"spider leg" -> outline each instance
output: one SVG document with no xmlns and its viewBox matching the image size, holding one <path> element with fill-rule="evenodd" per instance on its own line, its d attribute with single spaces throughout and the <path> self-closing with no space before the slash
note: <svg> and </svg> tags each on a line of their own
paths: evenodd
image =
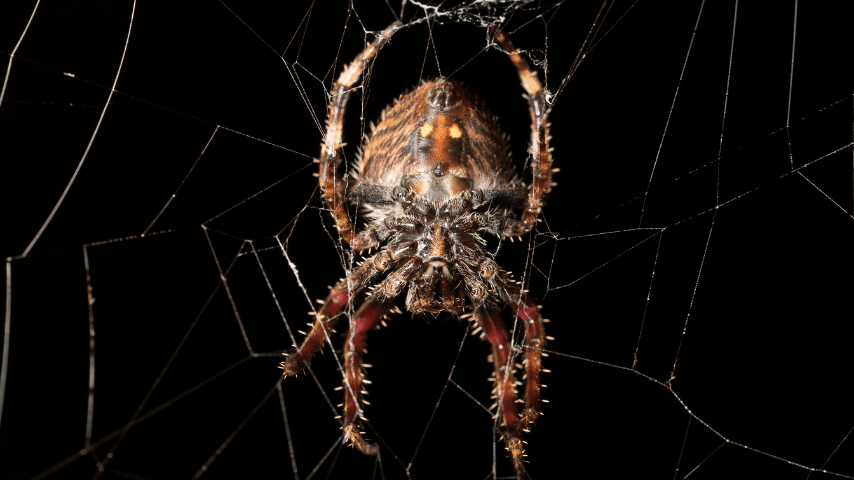
<svg viewBox="0 0 854 480">
<path fill-rule="evenodd" d="M 535 71 L 531 70 L 527 62 L 500 30 L 493 26 L 492 32 L 503 50 L 507 53 L 516 68 L 526 94 L 531 118 L 531 138 L 530 143 L 531 165 L 533 177 L 521 217 L 514 222 L 510 222 L 505 229 L 504 235 L 513 237 L 522 235 L 530 231 L 535 224 L 539 215 L 544 197 L 548 195 L 552 187 L 553 161 L 551 154 L 548 116 L 550 109 L 547 103 L 545 93 Z"/>
<path fill-rule="evenodd" d="M 365 289 L 374 279 L 377 275 L 392 266 L 402 256 L 414 253 L 416 245 L 411 242 L 401 244 L 390 244 L 381 251 L 365 260 L 361 265 L 349 274 L 347 278 L 338 282 L 332 289 L 321 308 L 317 313 L 311 330 L 306 336 L 297 351 L 289 355 L 287 360 L 278 366 L 284 371 L 284 376 L 293 376 L 303 371 L 314 354 L 320 351 L 328 334 L 334 332 L 334 327 L 341 315 L 343 308 L 347 306 L 349 302 L 363 293 Z"/>
<path fill-rule="evenodd" d="M 391 307 L 391 300 L 396 297 L 414 276 L 420 272 L 421 260 L 415 257 L 411 257 L 401 263 L 399 267 L 390 273 L 383 282 L 376 287 L 371 295 L 350 319 L 348 338 L 344 348 L 344 409 L 343 422 L 344 438 L 366 455 L 377 455 L 377 446 L 366 441 L 362 436 L 361 420 L 364 419 L 361 406 L 363 402 L 362 396 L 365 392 L 363 387 L 364 377 L 362 357 L 366 350 L 365 338 L 368 331 L 374 328 L 382 317 Z"/>
<path fill-rule="evenodd" d="M 540 315 L 538 307 L 517 285 L 513 284 L 507 290 L 508 302 L 514 313 L 524 325 L 525 331 L 525 353 L 524 366 L 526 371 L 525 376 L 525 408 L 520 416 L 519 429 L 526 429 L 540 416 L 541 388 L 540 378 L 543 370 L 542 363 L 543 350 L 547 338 L 545 334 L 544 321 Z"/>
<path fill-rule="evenodd" d="M 352 223 L 348 215 L 346 200 L 346 178 L 338 175 L 338 168 L 342 160 L 341 153 L 343 124 L 347 101 L 353 86 L 362 75 L 365 66 L 373 60 L 378 52 L 396 30 L 400 28 L 400 24 L 396 22 L 387 28 L 353 61 L 342 71 L 337 81 L 333 84 L 328 105 L 328 112 L 325 135 L 321 150 L 319 177 L 319 183 L 324 201 L 332 213 L 339 235 L 356 250 L 362 250 L 376 245 L 376 241 L 369 238 L 356 239 Z"/>
<path fill-rule="evenodd" d="M 514 313 L 524 324 L 525 338 L 525 357 L 523 362 L 525 370 L 525 380 L 524 409 L 520 416 L 515 409 L 515 391 L 513 387 L 512 368 L 515 364 L 510 357 L 509 335 L 496 309 L 478 308 L 475 312 L 475 316 L 486 337 L 493 346 L 497 386 L 504 416 L 504 438 L 507 448 L 510 452 L 518 477 L 523 477 L 523 461 L 524 451 L 520 440 L 522 432 L 528 432 L 530 425 L 540 416 L 541 391 L 540 377 L 543 370 L 541 360 L 546 339 L 544 323 L 537 306 L 506 272 L 500 269 L 491 258 L 486 257 L 477 265 L 480 278 L 489 283 L 491 290 L 498 294 L 502 302 L 510 306 Z"/>
<path fill-rule="evenodd" d="M 513 368 L 512 353 L 508 331 L 497 308 L 483 306 L 475 309 L 474 318 L 492 347 L 492 358 L 495 370 L 494 378 L 497 401 L 501 418 L 501 429 L 506 448 L 510 453 L 517 475 L 521 476 L 524 452 L 520 436 L 520 420 L 516 406 L 515 380 L 513 376 Z"/>
<path fill-rule="evenodd" d="M 368 300 L 357 311 L 350 323 L 349 337 L 344 348 L 345 365 L 344 388 L 344 427 L 344 437 L 363 453 L 367 455 L 377 455 L 377 446 L 366 441 L 362 436 L 361 426 L 357 417 L 364 419 L 361 409 L 362 396 L 365 392 L 362 385 L 364 378 L 362 355 L 366 352 L 365 339 L 367 331 L 374 328 L 383 315 L 388 311 L 389 307 L 380 302 Z"/>
</svg>

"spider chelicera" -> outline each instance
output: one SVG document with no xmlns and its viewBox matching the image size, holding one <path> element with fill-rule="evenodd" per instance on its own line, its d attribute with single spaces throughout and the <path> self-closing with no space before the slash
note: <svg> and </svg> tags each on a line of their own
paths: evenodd
<svg viewBox="0 0 854 480">
<path fill-rule="evenodd" d="M 323 200 L 333 215 L 339 236 L 355 250 L 379 249 L 333 287 L 301 345 L 280 366 L 287 377 L 300 373 L 320 349 L 349 304 L 367 295 L 350 319 L 344 351 L 343 422 L 344 438 L 366 455 L 376 454 L 378 447 L 362 438 L 363 358 L 366 334 L 394 307 L 393 300 L 408 287 L 405 305 L 411 314 L 449 312 L 456 316 L 469 316 L 491 345 L 500 432 L 518 475 L 522 475 L 524 451 L 520 437 L 540 415 L 541 359 L 546 338 L 542 319 L 537 306 L 507 272 L 501 269 L 484 247 L 481 231 L 503 238 L 522 236 L 535 226 L 543 200 L 551 189 L 553 171 L 545 94 L 536 74 L 497 28 L 490 32 L 515 65 L 528 101 L 532 127 L 529 152 L 533 179 L 529 186 L 519 180 L 510 161 L 507 140 L 492 115 L 458 83 L 444 78 L 424 82 L 387 107 L 365 144 L 349 183 L 341 170 L 343 118 L 349 94 L 365 68 L 400 25 L 395 22 L 346 67 L 332 88 L 325 137 L 321 150 L 319 180 Z M 524 407 L 518 412 L 514 374 L 515 354 L 499 307 L 506 305 L 524 326 Z M 367 209 L 367 226 L 357 235 L 348 212 L 350 203 Z"/>
</svg>

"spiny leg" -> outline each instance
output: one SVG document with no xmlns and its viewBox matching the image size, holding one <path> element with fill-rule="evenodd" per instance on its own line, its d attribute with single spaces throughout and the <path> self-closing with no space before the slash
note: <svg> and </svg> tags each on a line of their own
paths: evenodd
<svg viewBox="0 0 854 480">
<path fill-rule="evenodd" d="M 362 436 L 360 420 L 365 418 L 361 413 L 362 395 L 366 393 L 363 389 L 362 355 L 366 352 L 365 339 L 367 331 L 374 328 L 389 307 L 380 302 L 373 300 L 367 300 L 354 315 L 350 323 L 349 337 L 344 348 L 345 363 L 343 417 L 344 438 L 366 455 L 377 455 L 377 446 L 366 441 Z"/>
<path fill-rule="evenodd" d="M 381 251 L 365 260 L 360 266 L 350 273 L 346 279 L 340 281 L 334 286 L 316 315 L 314 324 L 297 351 L 289 355 L 287 360 L 279 365 L 285 376 L 293 376 L 303 371 L 315 353 L 321 350 L 328 333 L 334 332 L 334 327 L 348 303 L 361 295 L 379 273 L 383 272 L 391 266 L 402 256 L 409 255 L 414 252 L 416 245 L 411 242 L 401 244 L 390 244 Z"/>
<path fill-rule="evenodd" d="M 492 32 L 502 48 L 507 53 L 517 70 L 526 93 L 531 119 L 531 138 L 530 143 L 531 165 L 533 177 L 521 218 L 514 222 L 509 223 L 505 230 L 504 235 L 513 237 L 522 235 L 530 231 L 535 224 L 539 215 L 544 197 L 548 195 L 552 187 L 553 161 L 551 154 L 548 116 L 550 109 L 546 101 L 545 93 L 535 71 L 531 70 L 527 62 L 500 30 L 493 27 Z"/>
<path fill-rule="evenodd" d="M 495 371 L 494 378 L 497 401 L 501 418 L 501 429 L 506 448 L 510 453 L 517 475 L 521 476 L 523 469 L 523 463 L 524 451 L 520 437 L 519 418 L 516 407 L 515 380 L 513 376 L 513 366 L 511 346 L 508 332 L 497 309 L 490 307 L 477 307 L 473 313 L 478 326 L 483 330 L 484 335 L 492 347 L 492 355 Z"/>
<path fill-rule="evenodd" d="M 338 168 L 341 162 L 342 130 L 347 101 L 353 86 L 362 75 L 365 66 L 373 60 L 380 49 L 400 26 L 399 22 L 395 22 L 387 28 L 353 61 L 344 69 L 332 87 L 330 100 L 328 104 L 328 112 L 325 136 L 320 155 L 319 183 L 324 201 L 332 212 L 340 236 L 356 250 L 361 250 L 376 245 L 376 241 L 369 238 L 360 240 L 355 235 L 347 210 L 345 171 L 339 176 Z"/>
<path fill-rule="evenodd" d="M 525 327 L 525 352 L 524 367 L 526 371 L 525 378 L 525 394 L 524 398 L 525 408 L 520 417 L 518 428 L 525 430 L 537 419 L 540 414 L 541 390 L 542 357 L 547 337 L 545 334 L 544 323 L 548 321 L 542 319 L 538 307 L 517 285 L 513 284 L 507 291 L 508 303 Z"/>
<path fill-rule="evenodd" d="M 383 282 L 376 287 L 371 295 L 360 307 L 350 320 L 348 338 L 344 348 L 344 407 L 343 423 L 344 438 L 366 455 L 376 455 L 377 446 L 368 442 L 362 437 L 360 420 L 365 419 L 361 412 L 362 396 L 365 392 L 363 387 L 364 377 L 362 356 L 366 351 L 365 339 L 367 332 L 374 328 L 383 316 L 390 308 L 392 299 L 397 296 L 412 278 L 418 274 L 422 263 L 420 259 L 411 257 L 401 263 L 399 267 L 390 273 Z"/>
<path fill-rule="evenodd" d="M 543 371 L 541 358 L 545 355 L 542 350 L 545 346 L 545 341 L 550 338 L 545 335 L 544 323 L 548 320 L 543 320 L 539 313 L 538 307 L 527 295 L 515 281 L 490 258 L 485 257 L 478 266 L 479 277 L 489 284 L 491 290 L 497 293 L 502 302 L 510 306 L 514 313 L 523 322 L 525 335 L 525 358 L 523 362 L 526 373 L 525 378 L 524 410 L 516 418 L 515 423 L 506 423 L 510 433 L 517 441 L 523 432 L 528 432 L 530 425 L 540 416 L 540 403 L 546 401 L 541 399 L 541 387 L 540 378 Z M 522 477 L 522 448 L 520 442 L 516 450 L 508 442 L 508 448 L 513 456 L 518 476 Z M 496 311 L 492 316 L 498 321 L 493 321 L 495 340 L 508 335 Z M 486 327 L 481 325 L 490 341 L 494 346 L 496 344 Z M 504 366 L 508 368 L 512 366 L 505 355 Z"/>
</svg>

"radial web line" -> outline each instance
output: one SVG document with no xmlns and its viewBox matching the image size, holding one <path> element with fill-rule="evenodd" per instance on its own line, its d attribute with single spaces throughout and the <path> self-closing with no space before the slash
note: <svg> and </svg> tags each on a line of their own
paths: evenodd
<svg viewBox="0 0 854 480">
<path fill-rule="evenodd" d="M 337 438 L 336 440 L 314 467 L 305 480 L 310 480 L 318 472 L 320 468 L 329 456 L 335 450 L 340 448 L 342 444 Z"/>
<path fill-rule="evenodd" d="M 716 192 L 715 205 L 719 205 L 720 183 L 720 168 L 722 153 L 722 149 L 724 138 L 725 123 L 729 97 L 731 77 L 732 63 L 734 52 L 735 37 L 737 20 L 738 4 L 738 0 L 736 0 L 734 8 L 732 33 L 729 59 L 728 64 L 727 77 L 724 104 L 722 116 L 721 129 L 718 152 L 716 162 L 717 169 L 716 176 Z M 711 235 L 711 231 L 708 233 Z"/>
<path fill-rule="evenodd" d="M 735 34 L 737 23 L 738 0 L 736 0 L 734 8 L 731 44 L 726 87 L 720 137 L 719 149 L 717 159 L 717 165 L 715 199 L 715 205 L 713 214 L 700 265 L 683 327 L 670 376 L 668 383 L 672 381 L 675 377 L 675 371 L 685 336 L 687 331 L 687 327 L 696 297 L 701 276 L 708 252 L 711 238 L 714 228 L 719 206 L 720 174 L 720 163 L 726 114 L 728 101 L 731 73 L 732 61 L 734 49 Z"/>
<path fill-rule="evenodd" d="M 283 378 L 279 378 L 274 387 L 269 390 L 255 406 L 221 444 L 215 451 L 193 476 L 192 479 L 196 480 L 207 471 L 210 466 L 228 446 L 231 442 L 249 421 L 269 399 L 277 390 Z"/>
<path fill-rule="evenodd" d="M 435 415 L 442 400 L 453 375 L 458 360 L 468 334 L 467 330 L 464 334 L 459 346 L 453 363 L 447 379 L 438 398 L 420 438 L 409 462 L 405 468 L 408 475 L 418 453 Z"/>
<path fill-rule="evenodd" d="M 807 182 L 816 190 L 841 210 L 848 216 L 854 219 L 854 213 L 850 213 L 845 210 L 838 202 L 831 197 L 813 182 L 809 178 L 804 175 L 802 171 L 799 170 L 795 172 Z"/>
<path fill-rule="evenodd" d="M 296 347 L 298 344 L 289 323 L 287 321 L 277 296 L 274 291 L 253 242 L 249 242 L 250 246 L 252 250 L 262 274 L 282 319 L 284 325 L 292 342 L 292 345 Z M 333 402 L 328 396 L 325 390 L 311 367 L 310 362 L 306 362 L 305 367 L 309 374 L 314 380 L 319 390 L 329 406 L 334 416 L 337 416 L 337 411 Z M 334 355 L 339 366 L 339 368 L 343 368 L 338 361 L 337 355 Z M 327 333 L 326 337 L 328 342 L 332 342 Z M 339 418 L 338 423 L 343 423 Z"/>
<path fill-rule="evenodd" d="M 200 160 L 207 150 L 220 127 L 221 126 L 217 125 L 200 153 L 178 186 L 158 213 L 141 235 L 143 237 L 146 235 L 176 197 L 178 193 L 194 170 Z"/>
<path fill-rule="evenodd" d="M 847 148 L 854 146 L 854 142 L 850 142 L 825 154 L 798 167 L 791 171 L 788 171 L 761 185 L 752 188 L 730 199 L 726 200 L 719 205 L 710 208 L 701 213 L 706 213 L 714 209 L 717 209 L 756 192 L 763 188 L 772 184 L 795 173 L 797 173 L 809 166 L 825 159 Z"/>
<path fill-rule="evenodd" d="M 115 457 L 116 452 L 133 425 L 136 424 L 137 417 L 141 415 L 143 409 L 147 404 L 149 400 L 176 358 L 200 319 L 202 314 L 210 303 L 221 286 L 225 285 L 225 278 L 227 273 L 239 257 L 235 256 L 224 274 L 220 267 L 220 281 L 214 289 L 202 308 L 181 339 L 169 358 L 166 362 L 134 412 L 131 418 L 127 423 L 119 432 L 119 437 L 102 463 L 98 465 L 99 468 L 92 480 L 96 480 L 104 472 L 109 461 Z M 216 255 L 207 233 L 205 234 L 215 259 Z M 219 264 L 217 259 L 217 266 L 219 269 Z"/>
<path fill-rule="evenodd" d="M 209 234 L 207 228 L 203 227 L 207 241 L 214 259 L 214 262 L 219 273 L 221 282 L 228 298 L 240 330 L 249 355 L 253 355 L 254 351 L 251 345 L 236 304 L 230 289 L 226 273 L 224 272 L 217 256 Z M 236 255 L 233 261 L 240 256 Z M 246 241 L 242 246 L 241 244 L 241 250 Z"/>
<path fill-rule="evenodd" d="M 24 29 L 22 33 L 9 56 L 6 73 L 4 77 L 3 85 L 0 89 L 0 107 L 2 107 L 3 100 L 7 86 L 13 61 L 17 51 L 28 31 L 37 10 L 40 4 L 40 0 L 37 0 Z"/>
<path fill-rule="evenodd" d="M 10 324 L 11 322 L 11 285 L 12 281 L 11 260 L 7 260 L 6 265 L 6 299 L 3 344 L 3 350 L 2 363 L 0 363 L 0 425 L 2 425 L 2 418 L 5 395 L 9 357 Z"/>
<path fill-rule="evenodd" d="M 136 417 L 121 427 L 95 441 L 88 447 L 83 448 L 70 455 L 32 478 L 32 480 L 41 480 L 60 470 L 69 464 L 90 453 L 95 449 L 118 437 L 122 438 L 130 429 L 159 413 L 179 401 L 185 398 L 246 362 L 251 357 L 245 357 L 193 386 L 142 415 Z"/>
<path fill-rule="evenodd" d="M 787 105 L 786 125 L 787 145 L 789 154 L 790 168 L 794 169 L 793 160 L 793 155 L 791 143 L 790 130 L 791 103 L 793 83 L 794 64 L 797 26 L 798 0 L 795 0 L 792 39 L 792 49 L 790 65 L 789 85 Z"/>
<path fill-rule="evenodd" d="M 701 276 L 708 252 L 711 238 L 714 227 L 717 214 L 719 210 L 715 207 L 712 219 L 700 264 L 692 293 L 691 298 L 679 342 L 674 359 L 673 366 L 670 373 L 670 377 L 667 381 L 668 385 L 675 377 L 675 372 L 678 360 L 687 331 L 687 327 L 696 297 Z"/>
<path fill-rule="evenodd" d="M 708 460 L 718 452 L 722 447 L 728 443 L 727 441 L 724 441 L 713 451 L 706 457 L 701 461 L 690 471 L 682 478 L 686 478 L 691 475 L 698 469 Z"/>
<path fill-rule="evenodd" d="M 294 474 L 294 479 L 298 480 L 299 478 L 298 470 L 296 460 L 293 441 L 285 403 L 283 391 L 281 386 L 282 382 L 278 382 L 277 385 L 278 395 L 280 403 L 280 409 L 282 414 L 289 453 L 291 461 L 292 470 Z"/>
<path fill-rule="evenodd" d="M 636 369 L 639 361 L 638 358 L 639 348 L 642 336 L 644 326 L 648 310 L 651 297 L 652 288 L 655 276 L 655 271 L 658 264 L 660 249 L 663 238 L 663 230 L 659 234 L 659 241 L 657 244 L 655 257 L 652 270 L 650 277 L 650 282 L 647 293 L 640 329 L 638 335 L 638 339 L 633 357 L 632 370 Z"/>
<path fill-rule="evenodd" d="M 689 416 L 685 431 L 685 433 L 676 466 L 674 474 L 674 480 L 677 480 L 679 470 L 687 441 L 688 435 L 690 428 L 692 418 L 693 417 Z"/>
<path fill-rule="evenodd" d="M 95 333 L 94 314 L 93 310 L 95 298 L 93 294 L 93 289 L 91 281 L 91 273 L 88 252 L 88 247 L 84 246 L 83 249 L 85 272 L 87 291 L 87 297 L 89 336 L 89 374 L 86 430 L 84 446 L 88 448 L 91 444 L 94 414 L 95 376 Z"/>
<path fill-rule="evenodd" d="M 79 76 L 74 76 L 75 80 L 84 82 L 97 88 L 110 91 L 116 94 L 132 100 L 138 101 L 179 116 L 212 126 L 250 139 L 312 160 L 313 156 L 295 150 L 249 134 L 188 113 L 120 90 L 111 88 L 91 80 L 85 79 Z M 43 64 L 29 59 L 25 59 L 21 57 L 20 59 L 28 63 L 53 72 L 68 76 L 67 72 Z"/>
<path fill-rule="evenodd" d="M 311 307 L 316 316 L 316 312 L 308 294 L 307 290 L 300 279 L 298 270 L 288 254 L 285 246 L 277 236 L 276 239 L 283 254 L 306 299 Z M 334 416 L 339 416 L 334 403 L 328 396 L 320 381 L 311 368 L 310 362 L 306 362 L 306 367 L 332 411 Z M 295 337 L 290 326 L 282 313 L 282 318 L 291 339 L 294 347 L 298 347 Z M 333 344 L 328 330 L 324 327 L 324 333 L 325 339 L 331 350 L 334 352 L 335 348 Z M 342 364 L 338 355 L 333 355 L 337 368 L 342 372 L 342 376 L 346 375 Z M 343 424 L 343 420 L 338 418 L 339 424 Z M 272 292 L 272 285 L 269 286 Z M 260 258 L 258 261 L 260 267 Z"/>
<path fill-rule="evenodd" d="M 705 2 L 704 0 L 701 3 L 689 44 L 671 104 L 660 142 L 655 157 L 645 193 L 644 192 L 640 216 L 637 227 L 641 227 L 645 210 L 646 203 L 653 178 L 655 173 L 665 137 L 668 129 L 683 78 L 687 67 L 687 63 L 693 46 Z"/>
<path fill-rule="evenodd" d="M 837 452 L 842 445 L 854 431 L 854 425 L 845 435 L 841 441 L 837 445 L 819 469 L 823 469 L 831 459 Z M 810 471 L 807 476 L 807 480 L 810 478 L 812 471 Z"/>
<path fill-rule="evenodd" d="M 23 253 L 21 257 L 26 257 L 38 240 L 60 207 L 79 173 L 87 157 L 96 137 L 111 101 L 124 61 L 131 33 L 136 5 L 136 0 L 133 1 L 127 34 L 119 65 L 107 98 L 97 123 L 84 152 L 77 166 L 59 199 L 45 221 Z"/>
<path fill-rule="evenodd" d="M 281 58 L 277 51 L 262 37 L 253 29 L 228 6 L 223 0 L 219 0 L 219 3 L 225 8 L 248 30 L 266 46 L 270 50 L 277 56 Z"/>
<path fill-rule="evenodd" d="M 553 290 L 565 289 L 573 285 L 596 272 L 602 269 L 610 264 L 656 236 L 664 232 L 666 228 L 660 230 L 656 230 L 656 233 L 644 238 L 638 242 L 611 258 L 606 262 L 587 272 L 569 283 L 550 288 Z"/>
<path fill-rule="evenodd" d="M 478 400 L 473 396 L 464 388 L 451 378 L 449 382 L 456 387 L 474 403 L 482 409 L 491 416 L 493 416 L 493 412 L 485 405 Z"/>
<path fill-rule="evenodd" d="M 828 471 L 822 468 L 810 467 L 767 452 L 733 440 L 724 435 L 701 418 L 695 413 L 675 391 L 672 384 L 668 381 L 662 381 L 639 371 L 619 365 L 593 359 L 546 349 L 541 351 L 553 354 L 557 357 L 567 358 L 618 370 L 620 370 L 637 375 L 660 387 L 666 388 L 687 413 L 694 419 L 716 436 L 722 439 L 726 443 L 739 447 L 811 472 L 819 472 L 842 478 L 850 479 L 854 479 L 854 476 Z"/>
<path fill-rule="evenodd" d="M 254 193 L 248 197 L 220 212 L 203 222 L 203 225 L 206 225 L 234 210 L 276 186 L 282 182 L 291 178 L 292 176 L 313 165 L 313 161 L 312 163 L 308 163 L 297 169 L 284 177 L 279 179 Z M 217 232 L 219 233 L 237 238 L 224 232 Z M 205 227 L 209 230 L 216 231 L 208 227 Z M 228 130 L 227 128 L 223 128 L 224 130 Z"/>
</svg>

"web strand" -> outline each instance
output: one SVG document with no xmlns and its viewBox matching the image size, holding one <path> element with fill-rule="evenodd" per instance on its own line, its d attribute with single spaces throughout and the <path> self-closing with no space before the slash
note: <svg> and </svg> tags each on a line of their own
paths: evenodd
<svg viewBox="0 0 854 480">
<path fill-rule="evenodd" d="M 677 478 L 733 476 L 733 464 L 746 476 L 853 478 L 850 402 L 843 380 L 853 366 L 849 357 L 854 228 L 854 75 L 840 67 L 853 44 L 841 10 L 793 3 L 773 11 L 746 4 L 612 2 L 403 2 L 376 13 L 357 2 L 250 5 L 224 1 L 193 4 L 188 12 L 153 4 L 71 10 L 35 1 L 32 9 L 2 18 L 7 66 L 0 95 L 6 258 L 6 302 L 0 371 L 0 468 L 9 478 L 215 476 L 406 479 L 449 475 L 485 479 L 651 475 L 658 470 Z M 341 399 L 344 393 L 344 337 L 370 290 L 348 298 L 320 339 L 322 351 L 298 378 L 282 379 L 275 365 L 299 343 L 304 311 L 318 317 L 315 299 L 377 251 L 356 252 L 340 238 L 313 174 L 327 127 L 329 86 L 355 57 L 396 19 L 401 28 L 352 85 L 351 108 L 343 119 L 340 151 L 344 198 L 359 184 L 363 148 L 389 105 L 420 82 L 446 75 L 478 96 L 507 133 L 519 182 L 526 181 L 530 121 L 517 74 L 489 33 L 498 25 L 541 76 L 554 139 L 556 182 L 529 237 L 508 242 L 484 234 L 486 251 L 520 282 L 511 304 L 529 297 L 547 319 L 548 348 L 528 347 L 523 318 L 498 304 L 512 351 L 502 368 L 526 371 L 517 361 L 527 351 L 543 352 L 549 380 L 537 425 L 526 436 L 524 473 L 515 476 L 505 448 L 500 395 L 491 395 L 485 345 L 456 337 L 466 316 L 408 314 L 404 289 L 387 315 L 394 327 L 369 333 L 370 398 L 358 411 L 379 455 L 368 457 L 344 445 Z M 386 216 L 388 205 L 362 201 L 345 206 L 357 234 Z"/>
<path fill-rule="evenodd" d="M 123 66 L 133 24 L 133 19 L 136 8 L 136 0 L 132 5 L 126 38 L 119 65 L 107 98 L 97 123 L 82 156 L 69 181 L 52 210 L 32 240 L 23 252 L 21 257 L 26 257 L 29 253 L 51 221 L 67 195 L 75 181 L 87 157 L 96 137 L 110 103 Z M 11 58 L 9 66 L 11 68 Z"/>
</svg>

